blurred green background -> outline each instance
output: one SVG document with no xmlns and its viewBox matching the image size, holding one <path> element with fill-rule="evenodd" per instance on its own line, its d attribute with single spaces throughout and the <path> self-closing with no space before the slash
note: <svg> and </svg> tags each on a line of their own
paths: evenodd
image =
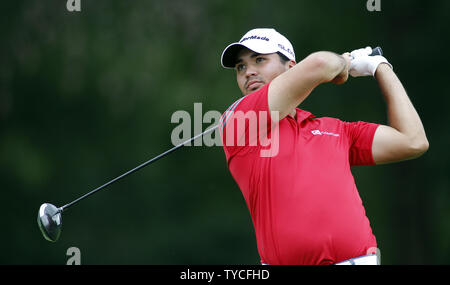
<svg viewBox="0 0 450 285">
<path fill-rule="evenodd" d="M 2 208 L 0 252 L 0 264 L 66 264 L 66 249 L 74 246 L 81 250 L 81 264 L 260 264 L 252 224 L 243 196 L 228 171 L 221 147 L 191 147 L 178 151 L 73 207 L 63 214 L 63 228 L 60 240 L 53 244 L 44 240 L 37 227 L 36 218 L 39 206 L 46 201 L 61 206 L 171 147 L 170 135 L 175 125 L 169 121 L 176 110 L 185 110 L 193 115 L 194 102 L 203 103 L 203 113 L 209 110 L 223 111 L 241 95 L 236 85 L 234 72 L 220 68 L 220 56 L 224 47 L 254 27 L 274 27 L 290 39 L 294 46 L 298 61 L 314 51 L 329 50 L 341 53 L 369 45 L 380 45 L 406 88 L 413 103 L 421 116 L 430 144 L 429 152 L 418 159 L 389 165 L 352 168 L 354 176 L 382 254 L 382 264 L 450 264 L 450 193 L 448 144 L 450 137 L 448 47 L 450 1 L 381 1 L 381 12 L 368 12 L 365 0 L 355 1 L 293 1 L 191 0 L 155 1 L 81 0 L 81 12 L 67 12 L 66 0 L 30 1 L 2 1 L 0 13 L 0 183 Z M 371 78 L 357 78 L 341 86 L 329 84 L 319 86 L 300 107 L 318 116 L 331 116 L 347 121 L 361 120 L 387 124 L 386 107 L 375 80 Z"/>
</svg>

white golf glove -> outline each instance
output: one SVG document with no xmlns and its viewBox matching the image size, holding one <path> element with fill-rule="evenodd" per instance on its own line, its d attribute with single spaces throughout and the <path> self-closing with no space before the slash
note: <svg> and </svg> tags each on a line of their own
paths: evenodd
<svg viewBox="0 0 450 285">
<path fill-rule="evenodd" d="M 352 77 L 368 76 L 372 75 L 373 77 L 379 64 L 384 63 L 388 64 L 393 69 L 392 65 L 388 62 L 386 58 L 380 55 L 368 56 L 372 53 L 372 49 L 373 48 L 369 47 L 353 50 L 350 54 L 352 58 L 350 65 L 349 72 Z"/>
</svg>

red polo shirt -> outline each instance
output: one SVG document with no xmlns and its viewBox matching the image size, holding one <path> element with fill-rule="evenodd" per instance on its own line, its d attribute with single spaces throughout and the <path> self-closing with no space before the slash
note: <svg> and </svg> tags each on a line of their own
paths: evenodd
<svg viewBox="0 0 450 285">
<path fill-rule="evenodd" d="M 377 245 L 350 169 L 351 165 L 374 165 L 371 149 L 373 138 L 378 124 L 359 122 L 351 123 L 328 117 L 316 118 L 310 113 L 296 108 L 296 118 L 289 115 L 281 120 L 278 125 L 271 126 L 271 118 L 268 107 L 268 85 L 236 101 L 221 117 L 222 140 L 228 168 L 242 192 L 252 218 L 256 236 L 258 249 L 262 263 L 274 264 L 330 264 L 367 254 L 368 249 Z M 240 124 L 237 117 L 244 118 L 245 124 Z M 247 116 L 237 116 L 239 110 L 244 114 L 252 114 Z M 261 126 L 267 126 L 268 132 Z"/>
</svg>

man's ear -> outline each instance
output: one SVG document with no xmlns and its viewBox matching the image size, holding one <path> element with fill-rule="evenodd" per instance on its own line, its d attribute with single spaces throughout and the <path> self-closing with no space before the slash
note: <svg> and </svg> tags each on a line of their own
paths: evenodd
<svg viewBox="0 0 450 285">
<path fill-rule="evenodd" d="M 288 67 L 289 69 L 295 66 L 296 64 L 297 63 L 293 60 L 290 60 L 288 63 Z"/>
</svg>

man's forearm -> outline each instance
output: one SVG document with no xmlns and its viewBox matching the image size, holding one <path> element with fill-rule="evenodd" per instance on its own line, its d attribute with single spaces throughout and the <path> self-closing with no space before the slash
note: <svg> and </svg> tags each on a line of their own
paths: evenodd
<svg viewBox="0 0 450 285">
<path fill-rule="evenodd" d="M 350 64 L 350 54 L 341 56 L 330 52 L 320 51 L 311 54 L 298 63 L 276 77 L 269 86 L 268 93 L 268 103 L 270 111 L 279 111 L 279 121 L 292 112 L 295 114 L 295 108 L 302 103 L 317 86 L 325 82 L 329 82 L 342 73 L 345 75 L 341 78 L 339 78 L 339 82 L 332 81 L 338 83 L 342 83 L 346 81 L 348 77 L 348 68 Z"/>
<path fill-rule="evenodd" d="M 348 70 L 350 61 L 345 59 L 344 56 L 332 52 L 326 51 L 321 51 L 313 54 L 311 54 L 317 57 L 319 62 L 321 62 L 322 74 L 323 75 L 322 79 L 322 83 L 327 82 L 333 81 L 337 77 L 345 77 L 345 81 L 348 74 Z"/>
<path fill-rule="evenodd" d="M 399 79 L 391 68 L 386 64 L 380 64 L 377 69 L 375 76 L 386 101 L 389 124 L 392 128 L 394 128 L 407 137 L 414 146 L 419 147 L 427 147 L 428 143 L 422 122 Z"/>
</svg>

